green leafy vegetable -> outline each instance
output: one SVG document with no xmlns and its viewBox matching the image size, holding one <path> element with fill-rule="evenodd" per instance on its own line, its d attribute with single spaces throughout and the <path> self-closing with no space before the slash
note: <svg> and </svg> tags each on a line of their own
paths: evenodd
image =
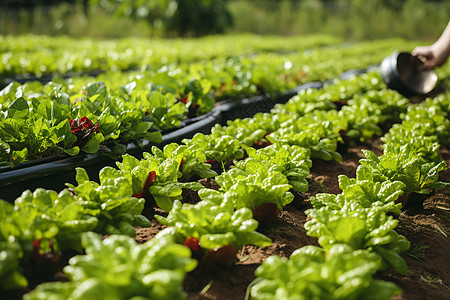
<svg viewBox="0 0 450 300">
<path fill-rule="evenodd" d="M 153 149 L 155 156 L 149 153 L 143 153 L 144 158 L 140 160 L 128 154 L 124 155 L 122 162 L 117 162 L 119 170 L 110 167 L 106 170 L 115 176 L 124 176 L 128 178 L 132 185 L 132 189 L 129 195 L 133 195 L 146 198 L 147 201 L 153 199 L 160 208 L 169 212 L 174 201 L 182 198 L 182 188 L 197 190 L 204 186 L 197 182 L 179 182 L 178 179 L 182 178 L 182 173 L 179 171 L 182 159 L 181 154 L 164 160 L 164 152 L 158 151 L 155 147 Z M 200 165 L 200 168 L 204 168 L 205 173 L 207 173 L 208 166 Z M 149 174 L 153 174 L 151 182 L 149 182 Z M 191 162 L 199 162 L 194 157 Z M 169 145 L 167 149 L 171 149 L 174 145 Z M 181 147 L 181 151 L 186 149 Z"/>
<path fill-rule="evenodd" d="M 145 203 L 144 199 L 139 199 L 132 196 L 132 185 L 130 179 L 121 175 L 119 171 L 110 167 L 105 167 L 99 172 L 100 184 L 90 180 L 86 172 L 83 168 L 76 168 L 77 174 L 76 178 L 78 186 L 69 185 L 77 200 L 90 215 L 95 216 L 98 220 L 98 224 L 93 231 L 112 234 L 124 234 L 134 237 L 135 233 L 134 226 L 138 226 L 147 227 L 151 225 L 148 219 L 141 215 Z"/>
<path fill-rule="evenodd" d="M 181 173 L 181 180 L 185 180 L 189 179 L 192 175 L 197 175 L 201 178 L 215 177 L 218 174 L 213 170 L 211 170 L 211 165 L 205 162 L 206 160 L 206 156 L 204 152 L 194 144 L 190 147 L 183 145 L 179 145 L 175 143 L 171 143 L 171 144 L 164 146 L 163 151 L 156 147 L 152 147 L 152 152 L 154 156 L 158 159 L 159 163 L 163 163 L 167 159 L 172 158 L 179 162 L 179 170 Z"/>
<path fill-rule="evenodd" d="M 366 158 L 360 160 L 362 171 L 365 173 L 373 173 L 373 177 L 374 181 L 382 182 L 387 180 L 394 181 L 399 181 L 405 184 L 403 190 L 406 198 L 412 193 L 429 193 L 429 190 L 440 190 L 450 185 L 446 183 L 438 181 L 439 172 L 446 168 L 446 163 L 442 159 L 439 163 L 431 162 L 424 162 L 411 145 L 407 144 L 400 147 L 394 144 L 385 144 L 383 154 L 379 158 L 373 153 L 367 150 L 362 150 Z"/>
<path fill-rule="evenodd" d="M 236 167 L 229 170 L 216 177 L 216 181 L 220 186 L 222 190 L 226 192 L 227 196 L 234 204 L 237 209 L 244 208 L 254 209 L 260 205 L 266 203 L 274 203 L 280 211 L 295 198 L 289 190 L 291 186 L 287 177 L 283 173 L 283 168 L 275 164 L 268 164 L 253 158 L 248 158 L 236 163 Z"/>
<path fill-rule="evenodd" d="M 331 160 L 342 161 L 342 156 L 336 151 L 340 131 L 347 128 L 346 120 L 338 116 L 337 111 L 331 111 L 327 112 L 321 111 L 316 111 L 312 113 L 299 118 L 292 118 L 282 124 L 280 128 L 266 137 L 272 144 L 276 143 L 301 146 L 311 151 L 311 158 L 319 158 L 325 160 Z"/>
<path fill-rule="evenodd" d="M 235 159 L 239 159 L 244 156 L 244 152 L 240 145 L 240 141 L 234 137 L 227 135 L 222 135 L 218 133 L 209 135 L 207 136 L 201 133 L 196 133 L 192 139 L 184 139 L 182 142 L 188 146 L 189 148 L 194 147 L 204 152 L 206 156 L 207 160 L 217 160 L 215 161 L 230 163 Z"/>
<path fill-rule="evenodd" d="M 199 244 L 202 249 L 209 250 L 226 246 L 230 244 L 239 250 L 243 245 L 250 244 L 262 247 L 271 245 L 271 240 L 267 237 L 255 231 L 258 226 L 258 222 L 252 218 L 252 213 L 250 209 L 246 208 L 242 208 L 235 210 L 232 200 L 215 190 L 204 189 L 199 191 L 199 195 L 204 200 L 194 205 L 175 201 L 172 209 L 166 218 L 156 214 L 155 217 L 160 223 L 171 227 L 166 230 L 167 234 L 174 234 L 179 243 L 183 243 L 188 237 L 193 237 L 199 240 Z"/>
<path fill-rule="evenodd" d="M 312 162 L 309 157 L 310 153 L 307 149 L 297 146 L 283 145 L 277 144 L 273 144 L 258 150 L 250 147 L 246 149 L 248 156 L 268 165 L 276 165 L 281 167 L 281 171 L 287 178 L 291 187 L 300 192 L 304 192 L 308 191 L 308 183 L 306 179 L 312 166 Z M 239 167 L 240 163 L 237 163 L 236 166 Z"/>
<path fill-rule="evenodd" d="M 363 250 L 355 250 L 344 244 L 334 244 L 328 251 L 312 246 L 305 246 L 293 252 L 289 259 L 273 256 L 267 258 L 263 264 L 257 268 L 256 273 L 258 282 L 250 288 L 252 299 L 262 300 L 275 299 L 343 299 L 389 299 L 395 295 L 400 294 L 401 290 L 393 283 L 372 279 L 372 275 L 378 270 L 381 264 L 379 257 L 371 252 Z"/>
<path fill-rule="evenodd" d="M 382 207 L 377 206 L 366 208 L 357 203 L 352 203 L 339 210 L 334 210 L 328 207 L 323 207 L 319 209 L 310 209 L 305 212 L 311 219 L 305 223 L 305 228 L 309 236 L 318 237 L 320 245 L 326 250 L 338 243 L 344 243 L 350 246 L 355 250 L 360 249 L 365 249 L 377 252 L 384 260 L 384 266 L 392 266 L 399 274 L 407 274 L 407 267 L 405 261 L 398 254 L 409 249 L 409 243 L 405 238 L 393 230 L 399 222 L 391 216 L 387 216 Z"/>
<path fill-rule="evenodd" d="M 379 207 L 386 212 L 391 212 L 397 214 L 401 213 L 402 204 L 395 202 L 403 192 L 405 184 L 399 181 L 392 182 L 388 180 L 381 182 L 374 181 L 374 174 L 370 172 L 364 166 L 359 166 L 356 173 L 356 178 L 349 178 L 344 175 L 339 175 L 339 186 L 343 193 L 337 195 L 321 193 L 315 195 L 309 200 L 316 210 L 324 206 L 337 210 L 345 209 L 346 207 L 350 207 L 355 204 L 359 205 L 365 208 L 375 207 Z"/>
<path fill-rule="evenodd" d="M 169 236 L 153 239 L 143 244 L 138 244 L 131 238 L 127 236 L 113 235 L 102 241 L 100 237 L 93 233 L 85 233 L 83 237 L 83 245 L 87 255 L 79 255 L 70 259 L 69 264 L 64 269 L 70 280 L 69 282 L 58 282 L 41 284 L 34 290 L 23 297 L 27 300 L 48 299 L 98 299 L 102 298 L 117 299 L 185 299 L 186 297 L 181 287 L 185 273 L 193 270 L 196 266 L 196 261 L 190 258 L 190 252 L 188 248 L 174 243 Z"/>
</svg>

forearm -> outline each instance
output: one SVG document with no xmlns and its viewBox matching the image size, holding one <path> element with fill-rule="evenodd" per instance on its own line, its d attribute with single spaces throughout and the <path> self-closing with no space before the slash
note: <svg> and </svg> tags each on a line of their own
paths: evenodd
<svg viewBox="0 0 450 300">
<path fill-rule="evenodd" d="M 433 45 L 434 50 L 439 58 L 439 63 L 442 64 L 445 62 L 448 57 L 450 53 L 450 20 L 443 32 L 439 38 Z"/>
</svg>

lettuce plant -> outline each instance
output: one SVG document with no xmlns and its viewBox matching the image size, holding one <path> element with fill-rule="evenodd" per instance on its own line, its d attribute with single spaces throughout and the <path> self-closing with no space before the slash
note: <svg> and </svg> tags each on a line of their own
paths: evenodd
<svg viewBox="0 0 450 300">
<path fill-rule="evenodd" d="M 71 98 L 78 97 L 72 113 L 78 116 L 85 114 L 98 121 L 100 132 L 103 132 L 108 139 L 105 143 L 117 154 L 123 154 L 127 144 L 133 141 L 139 144 L 141 139 L 146 139 L 152 142 L 161 142 L 161 134 L 156 130 L 161 129 L 155 124 L 162 116 L 154 117 L 147 110 L 153 105 L 153 109 L 159 109 L 164 110 L 166 99 L 161 100 L 158 94 L 151 96 L 144 92 L 138 93 L 133 93 L 133 88 L 130 86 L 117 96 L 112 96 L 106 86 L 104 82 L 95 82 L 88 85 L 85 91 L 85 95 L 81 94 L 72 95 Z M 149 104 L 152 100 L 156 103 Z"/>
<path fill-rule="evenodd" d="M 304 224 L 308 235 L 319 239 L 319 244 L 326 250 L 338 243 L 344 243 L 350 246 L 355 250 L 360 249 L 366 249 L 380 255 L 383 259 L 383 267 L 392 266 L 394 270 L 401 274 L 407 274 L 407 267 L 405 262 L 399 253 L 408 250 L 410 243 L 406 238 L 398 234 L 394 229 L 398 225 L 398 221 L 391 216 L 387 216 L 383 207 L 376 206 L 365 208 L 361 205 L 357 203 L 351 203 L 339 210 L 335 210 L 329 207 L 322 207 L 319 209 L 310 209 L 305 212 L 308 216 L 311 219 Z"/>
<path fill-rule="evenodd" d="M 91 134 L 99 132 L 98 131 L 98 123 L 94 124 L 87 117 L 83 117 L 79 119 L 78 118 L 74 119 L 69 119 L 69 123 L 71 127 L 71 132 L 77 137 L 77 141 L 76 144 L 80 147 L 84 146 L 89 140 Z"/>
<path fill-rule="evenodd" d="M 399 122 L 402 120 L 400 118 L 401 114 L 406 112 L 409 104 L 409 100 L 396 91 L 389 89 L 383 88 L 378 89 L 370 89 L 362 94 L 358 94 L 348 101 L 349 106 L 357 106 L 362 103 L 369 103 L 374 108 L 371 110 L 376 110 L 380 112 L 377 116 L 377 123 L 378 125 L 382 124 L 386 122 Z"/>
<path fill-rule="evenodd" d="M 204 78 L 199 79 L 193 78 L 188 81 L 185 85 L 183 92 L 180 93 L 181 102 L 185 104 L 188 111 L 188 117 L 193 117 L 204 114 L 212 110 L 214 107 L 215 102 L 213 98 L 212 82 L 208 79 Z"/>
<path fill-rule="evenodd" d="M 187 180 L 194 175 L 204 178 L 213 177 L 218 174 L 213 170 L 211 170 L 211 165 L 205 162 L 206 161 L 206 157 L 205 153 L 194 144 L 189 147 L 185 145 L 179 145 L 175 143 L 170 144 L 165 146 L 162 150 L 153 145 L 152 152 L 154 156 L 158 161 L 161 165 L 166 159 L 175 159 L 179 164 L 179 171 L 181 172 L 181 176 L 178 180 Z M 150 157 L 147 153 L 145 157 Z"/>
<path fill-rule="evenodd" d="M 438 152 L 440 145 L 438 140 L 436 136 L 424 136 L 420 131 L 414 130 L 408 130 L 403 127 L 402 124 L 394 124 L 391 128 L 388 133 L 384 135 L 381 139 L 385 144 L 389 144 L 389 148 L 399 148 L 395 151 L 401 151 L 400 148 L 408 143 L 411 147 L 417 154 L 420 160 L 424 162 L 434 162 L 438 163 L 442 160 Z"/>
<path fill-rule="evenodd" d="M 82 203 L 78 202 L 67 189 L 63 190 L 59 194 L 55 191 L 39 188 L 32 192 L 28 190 L 24 191 L 20 197 L 13 204 L 0 200 L 0 250 L 2 254 L 0 258 L 0 290 L 6 290 L 16 288 L 23 288 L 28 286 L 28 277 L 35 274 L 39 280 L 44 279 L 44 272 L 51 272 L 53 265 L 51 258 L 45 265 L 38 265 L 43 262 L 39 247 L 45 243 L 52 246 L 46 256 L 48 258 L 57 257 L 62 251 L 71 250 L 81 251 L 81 234 L 87 231 L 94 230 L 98 225 L 98 219 L 90 214 L 89 210 L 84 207 Z"/>
<path fill-rule="evenodd" d="M 20 266 L 23 256 L 23 252 L 22 248 L 18 242 L 16 242 L 14 238 L 10 238 L 5 240 L 3 236 L 0 236 L 0 253 L 2 254 L 0 258 L 0 291 L 4 290 L 8 290 L 27 287 L 28 283 L 27 279 L 22 273 Z"/>
<path fill-rule="evenodd" d="M 403 145 L 410 144 L 415 151 L 425 163 L 434 162 L 438 164 L 441 160 L 437 152 L 441 144 L 447 146 L 449 137 L 450 125 L 446 111 L 439 105 L 431 101 L 427 101 L 420 104 L 409 106 L 406 113 L 401 114 L 402 123 L 394 125 L 384 137 L 382 137 L 382 141 L 387 144 L 391 144 L 395 147 L 399 148 Z"/>
<path fill-rule="evenodd" d="M 98 223 L 94 231 L 103 233 L 114 234 L 125 234 L 134 237 L 135 233 L 134 226 L 139 226 L 146 227 L 150 226 L 149 220 L 141 214 L 145 201 L 132 196 L 132 187 L 131 180 L 124 176 L 117 176 L 117 172 L 112 172 L 113 168 L 105 167 L 99 172 L 100 183 L 90 181 L 86 171 L 82 168 L 76 168 L 77 173 L 76 176 L 77 186 L 68 184 L 69 188 L 74 194 L 75 198 L 90 215 L 98 218 Z"/>
<path fill-rule="evenodd" d="M 356 76 L 354 76 L 348 79 L 336 79 L 332 81 L 326 82 L 323 87 L 323 98 L 335 101 L 340 100 L 349 100 L 360 95 L 372 90 L 380 90 L 386 87 L 382 79 L 380 74 L 377 72 L 369 72 Z"/>
<path fill-rule="evenodd" d="M 32 101 L 27 101 L 21 96 L 9 105 L 5 114 L 0 114 L 0 140 L 3 146 L 1 157 L 3 164 L 18 164 L 31 159 L 38 159 L 43 157 L 66 154 L 73 155 L 77 155 L 81 150 L 88 153 L 93 153 L 98 151 L 100 143 L 105 139 L 101 132 L 94 132 L 83 137 L 83 143 L 77 145 L 77 138 L 72 129 L 69 123 L 70 115 L 69 105 L 65 101 L 56 99 L 52 101 L 46 99 L 41 102 L 34 98 Z"/>
<path fill-rule="evenodd" d="M 335 244 L 327 250 L 313 246 L 305 246 L 293 252 L 288 260 L 284 257 L 270 256 L 254 271 L 257 277 L 256 282 L 250 289 L 252 299 L 258 300 L 281 299 L 381 299 L 389 300 L 392 296 L 402 293 L 400 289 L 393 283 L 373 279 L 372 277 L 381 265 L 380 257 L 366 250 L 355 250 L 344 244 Z"/>
<path fill-rule="evenodd" d="M 378 125 L 381 121 L 379 116 L 381 116 L 381 110 L 366 99 L 362 98 L 358 103 L 346 105 L 339 112 L 339 116 L 344 119 L 348 122 L 346 130 L 346 135 L 351 138 L 360 141 L 364 141 L 376 135 L 381 135 L 382 131 Z"/>
<path fill-rule="evenodd" d="M 236 167 L 229 170 L 216 177 L 216 182 L 220 185 L 221 189 L 227 193 L 227 197 L 232 201 L 237 209 L 248 208 L 252 210 L 265 203 L 274 203 L 280 211 L 293 200 L 294 196 L 288 191 L 292 187 L 289 183 L 287 176 L 283 174 L 283 167 L 273 163 L 271 164 L 252 158 L 248 158 L 236 163 Z M 300 174 L 296 173 L 297 177 Z M 304 175 L 303 171 L 301 174 Z"/>
<path fill-rule="evenodd" d="M 440 171 L 445 170 L 447 164 L 442 159 L 439 163 L 431 162 L 424 162 L 413 148 L 408 144 L 399 147 L 393 144 L 385 144 L 383 154 L 379 158 L 372 152 L 368 150 L 362 150 L 365 156 L 360 162 L 365 173 L 372 173 L 374 181 L 382 182 L 387 180 L 394 181 L 401 181 L 404 185 L 403 189 L 406 200 L 411 193 L 427 194 L 432 190 L 440 190 L 450 185 L 449 183 L 438 181 Z"/>
<path fill-rule="evenodd" d="M 424 105 L 428 107 L 435 107 L 439 109 L 442 113 L 442 114 L 448 118 L 450 115 L 450 94 L 447 90 L 447 92 L 443 93 L 432 98 L 428 98 L 424 101 Z"/>
<path fill-rule="evenodd" d="M 310 159 L 310 150 L 297 146 L 283 145 L 277 144 L 273 144 L 259 150 L 249 147 L 246 150 L 248 157 L 253 158 L 260 162 L 270 165 L 276 165 L 281 167 L 281 171 L 287 178 L 289 183 L 295 191 L 304 192 L 308 191 L 308 183 L 305 178 L 309 175 L 312 162 Z M 240 166 L 241 162 L 236 162 L 236 167 Z"/>
<path fill-rule="evenodd" d="M 23 93 L 24 88 L 12 85 L 3 97 L 14 98 L 0 117 L 0 142 L 2 146 L 1 163 L 13 165 L 21 163 L 28 160 L 64 154 L 75 155 L 81 152 L 94 153 L 99 151 L 101 145 L 108 148 L 113 154 L 122 154 L 126 152 L 126 146 L 131 142 L 141 145 L 143 139 L 156 143 L 161 141 L 161 135 L 160 131 L 179 127 L 182 119 L 186 118 L 187 110 L 184 103 L 176 103 L 176 98 L 171 94 L 164 94 L 157 92 L 135 90 L 136 84 L 130 83 L 112 97 L 104 82 L 96 82 L 89 84 L 80 91 L 74 91 L 70 89 L 68 84 L 60 84 L 53 82 L 43 87 L 44 91 Z"/>
<path fill-rule="evenodd" d="M 172 94 L 169 93 L 163 94 L 159 92 L 152 92 L 150 93 L 137 91 L 130 95 L 136 97 L 136 106 L 133 110 L 141 110 L 149 114 L 144 117 L 144 120 L 148 120 L 156 128 L 162 130 L 166 130 L 179 127 L 181 120 L 185 119 L 187 114 L 187 108 L 185 104 L 177 101 L 176 97 Z"/>
<path fill-rule="evenodd" d="M 450 121 L 444 111 L 440 107 L 429 102 L 425 102 L 417 105 L 409 105 L 406 113 L 401 116 L 402 120 L 401 126 L 407 130 L 420 132 L 421 135 L 426 136 L 436 136 L 440 144 L 447 145 L 450 131 Z"/>
<path fill-rule="evenodd" d="M 231 163 L 233 160 L 243 158 L 244 152 L 240 145 L 240 141 L 236 138 L 228 135 L 221 135 L 220 133 L 212 134 L 207 136 L 201 133 L 197 133 L 190 139 L 184 139 L 182 142 L 188 146 L 189 148 L 194 147 L 204 152 L 208 161 L 213 160 L 226 163 Z"/>
<path fill-rule="evenodd" d="M 125 176 L 131 183 L 132 190 L 129 194 L 150 201 L 154 199 L 157 206 L 166 211 L 170 210 L 174 201 L 182 199 L 182 188 L 197 190 L 203 187 L 199 182 L 180 182 L 179 180 L 182 176 L 182 172 L 179 171 L 182 163 L 182 156 L 177 156 L 163 160 L 161 152 L 154 148 L 155 156 L 147 152 L 143 153 L 144 158 L 140 160 L 128 154 L 123 155 L 122 162 L 117 162 L 118 170 L 111 167 L 106 167 L 107 172 L 113 174 L 110 176 Z M 194 157 L 189 162 L 197 163 L 199 167 L 198 171 L 205 171 L 204 175 L 207 174 L 212 175 L 212 172 L 208 171 L 208 166 L 200 164 L 199 159 Z M 179 148 L 182 150 L 186 148 Z"/>
<path fill-rule="evenodd" d="M 0 253 L 3 253 L 0 257 L 0 291 L 26 287 L 28 282 L 24 275 L 20 266 L 23 255 L 23 249 L 21 241 L 29 242 L 31 245 L 31 241 L 24 236 L 25 226 L 21 226 L 20 219 L 16 218 L 18 213 L 14 211 L 14 206 L 7 202 L 0 199 Z"/>
<path fill-rule="evenodd" d="M 283 123 L 279 129 L 270 134 L 266 138 L 273 144 L 277 143 L 281 144 L 296 145 L 310 150 L 311 154 L 311 158 L 317 158 L 325 160 L 334 160 L 341 162 L 343 157 L 336 151 L 338 141 L 340 138 L 339 131 L 347 128 L 346 120 L 338 116 L 337 111 L 331 111 L 327 112 L 321 111 L 316 111 L 315 113 L 298 118 L 292 118 Z"/>
<path fill-rule="evenodd" d="M 271 143 L 266 140 L 267 135 L 280 128 L 282 123 L 292 118 L 292 116 L 288 114 L 276 113 L 258 113 L 250 118 L 230 120 L 227 121 L 227 126 L 221 126 L 220 124 L 216 124 L 211 130 L 212 135 L 217 136 L 231 136 L 239 140 L 240 145 L 245 148 L 246 146 L 259 147 Z"/>
<path fill-rule="evenodd" d="M 253 116 L 252 119 L 259 124 L 260 124 L 260 127 L 265 129 L 266 133 L 268 134 L 281 128 L 283 123 L 293 118 L 292 117 L 291 115 L 287 113 L 274 113 L 270 112 L 272 113 L 258 113 Z"/>
<path fill-rule="evenodd" d="M 325 83 L 321 89 L 308 89 L 299 91 L 297 95 L 293 97 L 285 104 L 280 104 L 276 105 L 272 112 L 277 113 L 286 113 L 297 117 L 306 115 L 318 110 L 325 111 L 335 110 L 352 103 L 352 99 L 362 97 L 366 97 L 366 94 L 374 90 L 378 90 L 382 89 L 382 81 L 378 74 L 372 73 L 367 73 L 350 79 L 342 80 L 335 80 L 332 82 Z M 389 95 L 389 90 L 386 90 Z"/>
<path fill-rule="evenodd" d="M 32 241 L 39 238 L 52 239 L 54 244 L 60 247 L 66 247 L 79 249 L 80 237 L 81 233 L 93 230 L 99 225 L 99 219 L 81 202 L 77 200 L 69 190 L 65 189 L 58 193 L 55 191 L 39 188 L 32 192 L 29 190 L 24 191 L 20 197 L 15 200 L 14 206 L 17 213 L 14 217 L 14 222 L 20 228 L 24 235 Z"/>
<path fill-rule="evenodd" d="M 92 233 L 85 233 L 82 237 L 82 242 L 86 255 L 78 255 L 70 259 L 69 265 L 64 268 L 65 273 L 71 281 L 46 283 L 40 285 L 34 290 L 24 296 L 24 300 L 53 299 L 57 300 L 70 299 L 130 299 L 184 299 L 187 297 L 182 290 L 182 284 L 185 273 L 193 270 L 196 266 L 196 261 L 190 258 L 190 252 L 188 248 L 174 243 L 170 236 L 155 238 L 143 244 L 138 244 L 129 236 L 115 235 L 108 237 L 102 241 L 99 235 Z"/>
<path fill-rule="evenodd" d="M 274 108 L 270 111 L 275 114 L 289 114 L 296 117 L 303 116 L 317 110 L 327 111 L 336 109 L 336 105 L 332 101 L 332 99 L 327 99 L 326 92 L 322 89 L 307 89 L 299 91 L 297 95 L 291 98 L 287 103 L 283 104 L 276 104 Z"/>
<path fill-rule="evenodd" d="M 402 204 L 394 202 L 403 194 L 403 189 L 406 185 L 399 181 L 392 182 L 388 180 L 381 182 L 374 181 L 372 173 L 368 171 L 364 166 L 358 166 L 356 173 L 356 178 L 349 178 L 344 175 L 339 175 L 338 179 L 340 188 L 343 192 L 339 195 L 322 193 L 317 194 L 310 199 L 311 203 L 316 210 L 325 206 L 335 210 L 341 210 L 356 204 L 366 208 L 374 207 L 374 206 L 382 208 L 386 212 L 391 212 L 396 214 L 400 214 Z"/>
<path fill-rule="evenodd" d="M 252 118 L 238 119 L 240 118 L 227 122 L 227 126 L 221 126 L 220 124 L 216 124 L 211 130 L 211 134 L 216 136 L 225 135 L 234 137 L 239 140 L 242 145 L 250 146 L 254 144 L 254 143 L 263 139 L 267 132 L 263 124 Z"/>
<path fill-rule="evenodd" d="M 194 251 L 201 251 L 202 253 L 229 245 L 232 245 L 235 249 L 239 249 L 244 245 L 250 244 L 262 247 L 267 246 L 271 244 L 271 240 L 267 237 L 255 231 L 258 226 L 258 222 L 252 218 L 252 213 L 250 209 L 244 207 L 236 210 L 233 201 L 224 194 L 218 191 L 207 189 L 199 190 L 199 195 L 204 200 L 194 205 L 175 201 L 172 209 L 167 217 L 155 215 L 155 218 L 162 224 L 170 226 L 163 234 L 173 234 L 178 242 L 182 243 L 192 238 L 196 238 L 199 248 L 190 248 Z"/>
</svg>

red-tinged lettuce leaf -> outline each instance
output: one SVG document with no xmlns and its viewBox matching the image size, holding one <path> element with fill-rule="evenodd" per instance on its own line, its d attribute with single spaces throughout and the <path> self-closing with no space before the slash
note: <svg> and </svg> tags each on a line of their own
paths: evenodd
<svg viewBox="0 0 450 300">
<path fill-rule="evenodd" d="M 260 225 L 267 225 L 275 221 L 280 212 L 276 204 L 272 203 L 263 203 L 252 210 L 253 216 L 254 219 L 257 220 Z"/>
<path fill-rule="evenodd" d="M 196 259 L 202 259 L 200 258 L 204 255 L 203 254 L 202 248 L 201 248 L 199 239 L 196 238 L 192 236 L 190 236 L 184 241 L 183 245 L 189 248 L 190 249 L 192 253 L 192 257 Z"/>
<path fill-rule="evenodd" d="M 148 198 L 149 188 L 155 181 L 156 177 L 156 172 L 154 171 L 150 171 L 144 183 L 144 185 L 142 191 L 138 194 L 133 193 L 133 196 L 139 198 Z"/>
<path fill-rule="evenodd" d="M 29 257 L 25 267 L 24 272 L 31 286 L 34 286 L 40 283 L 53 280 L 56 273 L 61 270 L 65 262 L 63 260 L 62 254 L 54 249 L 53 242 L 50 240 L 37 239 L 32 242 L 32 246 L 33 250 L 30 257 Z"/>
<path fill-rule="evenodd" d="M 98 122 L 94 125 L 91 120 L 90 121 L 87 117 L 83 117 L 79 119 L 69 119 L 69 123 L 71 128 L 71 131 L 77 138 L 76 142 L 71 146 L 77 146 L 81 148 L 86 152 L 90 153 L 94 153 L 98 151 L 99 145 L 103 140 L 103 135 L 100 135 L 97 137 L 96 133 L 98 133 Z"/>
</svg>

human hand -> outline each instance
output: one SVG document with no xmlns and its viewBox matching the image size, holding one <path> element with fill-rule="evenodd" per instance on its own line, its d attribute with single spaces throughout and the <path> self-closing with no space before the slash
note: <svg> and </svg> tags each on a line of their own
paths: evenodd
<svg viewBox="0 0 450 300">
<path fill-rule="evenodd" d="M 423 61 L 423 64 L 419 65 L 418 68 L 420 70 L 432 69 L 439 66 L 443 65 L 446 61 L 450 54 L 450 20 L 444 31 L 436 42 L 430 46 L 423 46 L 417 47 L 412 51 L 412 55 L 416 56 Z"/>
<path fill-rule="evenodd" d="M 419 71 L 420 70 L 427 70 L 432 69 L 443 64 L 446 61 L 447 57 L 443 51 L 442 50 L 441 52 L 439 48 L 432 46 L 423 46 L 417 47 L 412 51 L 412 55 L 413 55 L 419 58 L 423 63 L 418 66 Z"/>
</svg>

